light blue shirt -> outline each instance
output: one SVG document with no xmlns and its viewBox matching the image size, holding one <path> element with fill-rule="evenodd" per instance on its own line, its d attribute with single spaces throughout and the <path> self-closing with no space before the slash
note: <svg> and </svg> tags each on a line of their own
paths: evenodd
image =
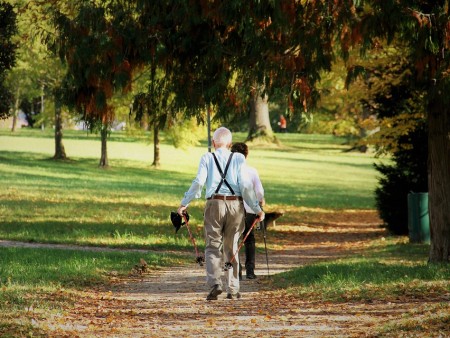
<svg viewBox="0 0 450 338">
<path fill-rule="evenodd" d="M 226 180 L 237 196 L 241 196 L 248 206 L 252 209 L 255 214 L 262 212 L 254 190 L 253 185 L 248 173 L 245 157 L 239 153 L 234 153 L 226 175 Z M 190 188 L 186 193 L 180 205 L 187 206 L 195 198 L 200 198 L 204 186 L 206 183 L 206 199 L 215 194 L 215 191 L 222 180 L 221 176 L 214 160 L 212 153 L 206 153 L 201 158 L 196 178 L 193 181 Z M 231 153 L 228 149 L 222 148 L 215 149 L 215 154 L 222 171 L 224 172 L 229 157 Z M 221 186 L 217 194 L 224 195 L 232 195 L 232 193 L 224 182 Z"/>
</svg>

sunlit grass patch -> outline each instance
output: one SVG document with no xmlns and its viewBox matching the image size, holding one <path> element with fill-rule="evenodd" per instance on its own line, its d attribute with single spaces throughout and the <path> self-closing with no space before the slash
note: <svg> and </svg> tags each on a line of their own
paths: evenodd
<svg viewBox="0 0 450 338">
<path fill-rule="evenodd" d="M 275 285 L 284 288 L 290 293 L 299 297 L 305 297 L 311 300 L 332 301 L 338 302 L 351 301 L 397 301 L 411 298 L 420 299 L 433 298 L 450 293 L 450 270 L 447 264 L 428 264 L 426 258 L 430 245 L 422 244 L 407 244 L 403 238 L 384 238 L 373 241 L 371 246 L 366 247 L 362 254 L 354 255 L 347 258 L 326 262 L 313 263 L 276 276 Z"/>
<path fill-rule="evenodd" d="M 353 261 L 346 260 L 336 262 L 315 264 L 286 273 L 279 277 L 278 281 L 287 287 L 290 293 L 310 299 L 333 301 L 367 301 L 382 300 L 391 301 L 409 297 L 420 298 L 434 297 L 440 294 L 449 292 L 450 285 L 447 281 L 450 275 L 445 266 L 431 266 L 425 265 L 412 267 L 403 265 L 389 265 L 368 261 Z"/>
<path fill-rule="evenodd" d="M 0 284 L 6 287 L 17 285 L 45 286 L 52 285 L 56 287 L 81 287 L 107 281 L 110 272 L 115 270 L 117 274 L 125 275 L 129 273 L 135 264 L 139 262 L 140 258 L 144 258 L 152 269 L 186 261 L 183 256 L 162 252 L 108 251 L 73 250 L 38 248 L 0 248 L 0 256 L 2 264 L 0 268 Z"/>
</svg>

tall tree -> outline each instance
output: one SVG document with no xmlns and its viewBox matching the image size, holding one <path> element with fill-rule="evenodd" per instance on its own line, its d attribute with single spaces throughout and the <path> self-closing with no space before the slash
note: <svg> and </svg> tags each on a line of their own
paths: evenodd
<svg viewBox="0 0 450 338">
<path fill-rule="evenodd" d="M 20 107 L 24 100 L 31 100 L 41 94 L 42 86 L 40 82 L 39 71 L 43 69 L 43 60 L 42 56 L 32 44 L 30 40 L 24 39 L 22 33 L 23 33 L 22 28 L 24 23 L 19 15 L 19 33 L 17 37 L 18 41 L 20 41 L 20 45 L 17 50 L 17 54 L 16 63 L 13 69 L 10 71 L 6 80 L 14 98 L 12 131 L 14 132 L 16 128 L 16 124 Z"/>
<path fill-rule="evenodd" d="M 448 0 L 426 1 L 392 1 L 359 1 L 359 11 L 356 20 L 352 21 L 352 25 L 344 25 L 342 31 L 347 40 L 349 47 L 354 41 L 361 42 L 365 49 L 379 43 L 381 37 L 389 42 L 395 38 L 404 43 L 408 48 L 409 52 L 407 56 L 411 64 L 415 65 L 417 85 L 422 87 L 426 94 L 428 134 L 428 181 L 431 245 L 429 257 L 430 262 L 450 262 L 450 196 L 449 192 L 450 178 L 450 96 L 445 93 L 450 92 L 450 59 L 448 51 L 450 46 L 450 6 Z"/>
<path fill-rule="evenodd" d="M 154 160 L 151 166 L 160 167 L 160 147 L 159 132 L 165 127 L 168 117 L 172 114 L 172 109 L 173 94 L 168 87 L 170 80 L 170 74 L 165 73 L 160 69 L 157 73 L 157 65 L 154 61 L 151 65 L 151 69 L 148 81 L 148 86 L 145 92 L 142 92 L 136 95 L 133 102 L 133 111 L 135 114 L 135 120 L 140 121 L 147 117 L 149 124 L 153 129 Z"/>
<path fill-rule="evenodd" d="M 110 103 L 115 91 L 129 91 L 133 70 L 136 65 L 135 44 L 133 40 L 136 36 L 129 33 L 128 24 L 135 13 L 127 4 L 119 1 L 111 1 L 100 3 L 85 1 L 81 1 L 74 16 L 57 8 L 54 13 L 54 20 L 56 28 L 56 37 L 52 47 L 67 64 L 68 70 L 64 85 L 64 96 L 66 104 L 76 109 L 91 128 L 99 130 L 101 137 L 101 155 L 99 164 L 102 168 L 108 166 L 107 145 L 107 137 L 110 126 L 114 119 L 114 108 Z M 130 28 L 134 27 L 133 23 Z"/>
<path fill-rule="evenodd" d="M 52 28 L 48 19 L 38 4 L 33 3 L 22 0 L 16 0 L 16 7 L 18 14 L 18 23 L 19 29 L 17 38 L 20 43 L 17 65 L 11 73 L 9 79 L 11 88 L 15 88 L 17 106 L 22 100 L 27 100 L 31 101 L 40 96 L 39 120 L 43 121 L 46 119 L 43 115 L 49 116 L 46 111 L 52 106 L 55 108 L 53 125 L 55 126 L 55 152 L 54 159 L 67 159 L 62 139 L 63 135 L 62 128 L 61 87 L 65 71 L 59 59 L 52 55 L 45 44 L 42 40 L 42 36 L 47 37 L 51 34 Z M 42 32 L 47 32 L 43 36 Z"/>
<path fill-rule="evenodd" d="M 0 78 L 0 119 L 5 118 L 9 116 L 13 100 L 11 92 L 6 88 L 4 83 L 5 81 L 6 72 L 14 66 L 15 60 L 15 51 L 17 47 L 15 43 L 11 40 L 17 31 L 16 14 L 11 5 L 0 0 Z"/>
</svg>

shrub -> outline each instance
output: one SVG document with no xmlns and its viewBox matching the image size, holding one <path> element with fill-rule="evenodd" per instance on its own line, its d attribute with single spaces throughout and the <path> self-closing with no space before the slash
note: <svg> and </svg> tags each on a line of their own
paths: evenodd
<svg viewBox="0 0 450 338">
<path fill-rule="evenodd" d="M 428 155 L 427 140 L 427 132 L 426 123 L 422 122 L 416 129 L 405 136 L 400 137 L 399 142 L 400 147 L 393 155 L 393 165 L 375 165 L 376 170 L 382 175 L 379 181 L 379 185 L 375 191 L 376 206 L 380 215 L 389 231 L 394 234 L 399 235 L 408 234 L 408 216 L 407 195 L 411 192 L 428 192 L 427 167 L 427 159 Z"/>
</svg>

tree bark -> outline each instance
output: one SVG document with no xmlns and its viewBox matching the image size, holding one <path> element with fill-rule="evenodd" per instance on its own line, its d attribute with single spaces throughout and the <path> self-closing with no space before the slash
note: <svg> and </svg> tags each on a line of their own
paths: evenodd
<svg viewBox="0 0 450 338">
<path fill-rule="evenodd" d="M 449 262 L 450 256 L 450 197 L 449 193 L 450 185 L 450 108 L 443 97 L 445 92 L 436 88 L 429 101 L 428 118 L 429 133 L 428 134 L 428 175 L 429 197 L 429 208 L 430 226 L 431 244 L 429 256 L 429 262 Z"/>
<path fill-rule="evenodd" d="M 63 131 L 61 109 L 61 102 L 60 98 L 57 94 L 54 96 L 55 102 L 55 154 L 53 158 L 53 159 L 58 160 L 63 160 L 67 159 L 67 158 L 64 146 L 62 141 L 63 137 Z"/>
<path fill-rule="evenodd" d="M 361 116 L 358 124 L 359 132 L 359 140 L 363 140 L 368 136 L 368 132 L 367 128 L 363 127 L 361 123 L 362 122 L 369 118 L 370 114 L 370 112 L 368 108 L 367 107 L 363 107 Z M 368 147 L 366 144 L 362 144 L 357 146 L 359 151 L 362 153 L 366 153 L 368 149 Z"/>
<path fill-rule="evenodd" d="M 141 119 L 140 122 L 140 126 L 142 130 L 146 131 L 150 131 L 150 127 L 148 115 L 146 114 L 144 114 Z"/>
<path fill-rule="evenodd" d="M 16 98 L 13 115 L 12 125 L 11 132 L 15 132 L 16 128 L 18 115 L 19 111 L 20 98 L 20 90 L 18 87 L 17 91 L 16 96 L 17 94 Z"/>
<path fill-rule="evenodd" d="M 107 143 L 108 129 L 108 125 L 107 123 L 103 123 L 101 129 L 101 156 L 99 164 L 100 167 L 105 168 L 109 166 L 107 152 Z"/>
<path fill-rule="evenodd" d="M 41 111 L 41 116 L 43 116 L 44 110 L 45 109 L 44 102 L 44 86 L 42 86 L 41 99 L 41 106 L 40 113 Z M 56 116 L 56 99 L 57 99 L 56 95 L 60 95 L 58 94 L 55 95 L 55 118 Z M 41 130 L 44 130 L 44 122 L 42 122 L 41 126 Z M 61 105 L 60 102 L 59 104 Z"/>
<path fill-rule="evenodd" d="M 249 133 L 247 137 L 247 141 L 252 141 L 256 139 L 262 139 L 269 142 L 275 142 L 274 134 L 270 123 L 268 103 L 268 97 L 265 93 L 262 97 L 258 89 L 251 92 L 250 101 L 250 110 L 249 129 Z"/>
<path fill-rule="evenodd" d="M 159 133 L 159 129 L 157 125 L 155 123 L 154 128 L 154 160 L 152 164 L 152 166 L 156 167 L 156 168 L 160 167 L 160 146 Z"/>
</svg>

